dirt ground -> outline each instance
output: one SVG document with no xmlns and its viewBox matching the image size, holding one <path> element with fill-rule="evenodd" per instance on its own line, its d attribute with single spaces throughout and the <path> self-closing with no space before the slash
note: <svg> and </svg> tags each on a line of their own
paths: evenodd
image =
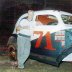
<svg viewBox="0 0 72 72">
<path fill-rule="evenodd" d="M 25 67 L 24 69 L 18 69 L 18 68 L 11 65 L 10 62 L 11 62 L 7 56 L 0 56 L 0 72 L 72 72 L 72 63 L 67 62 L 63 62 L 60 66 L 61 67 L 57 67 L 47 64 L 41 63 L 37 61 L 33 60 L 30 59 L 26 62 Z"/>
</svg>

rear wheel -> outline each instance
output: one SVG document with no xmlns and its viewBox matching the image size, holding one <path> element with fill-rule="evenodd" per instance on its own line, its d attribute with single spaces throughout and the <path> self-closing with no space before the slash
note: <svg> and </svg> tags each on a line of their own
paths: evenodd
<svg viewBox="0 0 72 72">
<path fill-rule="evenodd" d="M 8 48 L 9 56 L 10 60 L 12 60 L 16 61 L 17 59 L 17 51 L 14 45 L 9 45 Z"/>
</svg>

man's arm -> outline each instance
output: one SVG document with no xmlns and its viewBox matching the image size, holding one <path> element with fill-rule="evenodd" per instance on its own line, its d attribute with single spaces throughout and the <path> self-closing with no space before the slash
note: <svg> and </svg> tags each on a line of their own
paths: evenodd
<svg viewBox="0 0 72 72">
<path fill-rule="evenodd" d="M 24 26 L 21 28 L 25 29 L 29 29 L 29 26 Z"/>
<path fill-rule="evenodd" d="M 17 26 L 16 28 L 16 32 L 17 32 L 23 29 L 29 29 L 29 26 L 25 26 L 21 27 L 22 26 Z"/>
</svg>

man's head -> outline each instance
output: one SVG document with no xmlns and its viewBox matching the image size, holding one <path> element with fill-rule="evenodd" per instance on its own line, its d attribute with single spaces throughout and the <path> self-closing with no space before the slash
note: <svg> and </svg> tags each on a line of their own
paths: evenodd
<svg viewBox="0 0 72 72">
<path fill-rule="evenodd" d="M 33 10 L 29 10 L 28 13 L 28 20 L 31 21 L 32 20 L 34 15 L 34 11 Z"/>
</svg>

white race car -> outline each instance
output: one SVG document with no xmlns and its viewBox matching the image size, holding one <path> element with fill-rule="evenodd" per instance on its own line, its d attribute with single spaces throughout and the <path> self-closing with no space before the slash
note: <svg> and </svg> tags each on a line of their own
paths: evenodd
<svg viewBox="0 0 72 72">
<path fill-rule="evenodd" d="M 63 61 L 70 61 L 71 63 L 72 59 L 72 14 L 67 12 L 55 10 L 43 10 L 39 11 L 35 11 L 34 14 L 33 21 L 38 21 L 42 24 L 40 25 L 38 25 L 34 27 L 33 32 L 33 36 L 31 36 L 31 45 L 32 43 L 31 48 L 31 53 L 30 58 L 35 59 L 42 62 L 47 63 L 54 65 L 59 66 L 60 62 Z M 18 19 L 18 20 L 15 26 L 15 28 L 13 32 L 14 35 L 16 31 L 16 27 L 20 22 L 22 20 L 25 18 L 27 18 L 28 15 L 27 13 L 23 15 Z M 10 49 L 12 44 L 9 44 L 12 42 L 10 42 L 12 37 L 12 35 L 9 39 L 8 44 L 8 46 Z"/>
</svg>

